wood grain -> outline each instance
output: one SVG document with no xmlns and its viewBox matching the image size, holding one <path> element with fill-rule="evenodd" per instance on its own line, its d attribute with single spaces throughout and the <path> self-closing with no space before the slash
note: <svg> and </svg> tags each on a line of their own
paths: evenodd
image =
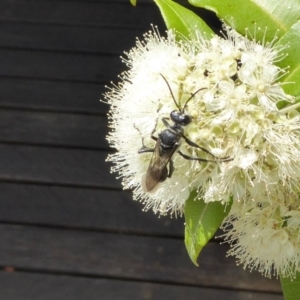
<svg viewBox="0 0 300 300">
<path fill-rule="evenodd" d="M 108 153 L 104 151 L 74 149 L 50 147 L 42 147 L 18 145 L 0 144 L 0 180 L 32 182 L 45 183 L 55 185 L 66 185 L 86 187 L 93 187 L 109 189 L 121 189 L 120 183 L 116 180 L 114 175 L 110 174 L 110 164 L 105 162 Z"/>
<path fill-rule="evenodd" d="M 44 145 L 60 146 L 84 148 L 105 150 L 109 149 L 108 143 L 105 138 L 108 132 L 108 121 L 106 116 L 98 116 L 79 114 L 57 113 L 47 112 L 29 111 L 2 109 L 0 112 L 0 142 L 14 142 L 31 144 Z"/>
<path fill-rule="evenodd" d="M 108 1 L 55 1 L 32 0 L 29 2 L 26 0 L 1 0 L 0 5 L 0 20 L 19 22 L 29 22 L 59 24 L 66 24 L 74 26 L 112 26 L 132 29 L 139 28 L 144 28 L 152 23 L 165 27 L 158 9 L 153 2 L 148 0 L 140 1 L 139 5 L 135 7 L 131 6 L 129 1 L 120 0 Z"/>
<path fill-rule="evenodd" d="M 99 99 L 103 98 L 103 94 L 105 91 L 105 86 L 100 84 L 86 83 L 40 80 L 36 80 L 25 78 L 1 78 L 0 83 L 0 108 L 12 108 L 41 111 L 53 111 L 73 113 L 92 114 L 99 114 L 103 115 L 107 113 L 109 106 L 105 103 L 100 102 Z"/>
<path fill-rule="evenodd" d="M 101 54 L 113 54 L 120 55 L 129 50 L 135 45 L 136 37 L 142 38 L 143 33 L 152 28 L 150 25 L 143 30 L 134 29 L 130 30 L 122 28 L 103 28 L 93 27 L 71 26 L 47 24 L 39 24 L 39 27 L 34 23 L 27 24 L 11 23 L 2 22 L 0 25 L 0 34 L 1 38 L 0 43 L 0 47 L 9 47 L 19 49 L 25 49 L 74 52 Z"/>
<path fill-rule="evenodd" d="M 201 299 L 212 300 L 218 299 L 239 300 L 253 299 L 258 300 L 283 300 L 283 296 L 276 294 L 269 294 L 250 292 L 219 289 L 202 288 L 174 285 L 116 280 L 111 279 L 93 278 L 78 277 L 62 275 L 40 274 L 21 272 L 0 272 L 0 280 L 6 288 L 0 290 L 0 298 L 8 300 L 33 300 L 97 300 L 101 299 L 110 300 L 130 300 L 134 299 L 145 300 L 153 299 L 158 300 L 164 300 L 169 299 L 176 300 L 180 300 L 184 299 L 189 300 Z"/>
<path fill-rule="evenodd" d="M 143 235 L 183 237 L 184 227 L 184 218 L 175 219 L 168 216 L 160 217 L 151 211 L 146 213 L 142 210 L 144 206 L 140 203 L 132 200 L 132 196 L 131 192 L 73 187 L 65 187 L 59 186 L 12 183 L 0 182 L 1 197 L 0 198 L 0 218 L 1 222 L 5 222 L 23 224 L 33 224 L 56 227 L 80 228 L 87 230 L 94 230 L 110 232 L 131 233 Z"/>
<path fill-rule="evenodd" d="M 117 56 L 107 55 L 83 55 L 79 53 L 62 53 L 42 51 L 18 50 L 0 49 L 0 76 L 7 77 L 20 77 L 25 78 L 54 80 L 65 81 L 108 83 L 112 80 L 117 81 L 117 75 L 126 69 L 124 64 L 121 63 L 121 59 Z"/>
<path fill-rule="evenodd" d="M 166 239 L 161 238 L 130 235 L 105 233 L 32 227 L 24 226 L 0 225 L 0 265 L 29 270 L 56 272 L 70 274 L 77 274 L 115 278 L 123 278 L 129 280 L 140 280 L 154 282 L 199 286 L 262 291 L 280 292 L 279 281 L 267 279 L 255 272 L 250 273 L 235 265 L 234 259 L 225 257 L 226 246 L 213 243 L 209 244 L 204 250 L 199 260 L 200 268 L 195 267 L 189 259 L 182 240 L 170 238 Z"/>
</svg>

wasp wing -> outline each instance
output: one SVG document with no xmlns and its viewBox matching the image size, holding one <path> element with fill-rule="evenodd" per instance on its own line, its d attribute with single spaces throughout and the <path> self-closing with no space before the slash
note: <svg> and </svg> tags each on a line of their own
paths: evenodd
<svg viewBox="0 0 300 300">
<path fill-rule="evenodd" d="M 167 164 L 169 163 L 172 156 L 177 149 L 178 147 L 176 146 L 170 149 L 166 150 L 162 149 L 161 144 L 160 146 L 160 141 L 158 140 L 155 146 L 154 151 L 149 164 L 145 179 L 145 189 L 149 192 L 153 190 L 158 184 L 159 182 L 163 182 L 168 177 L 168 173 Z"/>
</svg>

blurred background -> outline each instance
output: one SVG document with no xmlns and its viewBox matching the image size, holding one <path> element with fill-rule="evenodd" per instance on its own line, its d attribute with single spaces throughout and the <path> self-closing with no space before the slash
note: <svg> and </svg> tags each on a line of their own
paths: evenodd
<svg viewBox="0 0 300 300">
<path fill-rule="evenodd" d="M 199 259 L 200 268 L 195 267 L 188 258 L 183 241 L 184 218 L 159 217 L 151 212 L 142 212 L 143 205 L 133 201 L 130 191 L 122 191 L 120 183 L 110 172 L 110 166 L 105 160 L 110 150 L 106 141 L 108 105 L 100 102 L 106 84 L 117 80 L 117 75 L 126 68 L 120 61 L 120 55 L 135 45 L 135 39 L 151 28 L 150 24 L 158 25 L 163 34 L 165 27 L 158 9 L 152 0 L 140 0 L 137 7 L 130 6 L 129 0 L 0 0 L 0 300 L 87 300 L 177 299 L 278 300 L 282 299 L 279 281 L 264 278 L 256 272 L 245 271 L 236 265 L 234 259 L 226 257 L 227 246 L 213 240 L 205 249 Z M 194 9 L 214 25 L 219 26 L 213 14 Z"/>
</svg>

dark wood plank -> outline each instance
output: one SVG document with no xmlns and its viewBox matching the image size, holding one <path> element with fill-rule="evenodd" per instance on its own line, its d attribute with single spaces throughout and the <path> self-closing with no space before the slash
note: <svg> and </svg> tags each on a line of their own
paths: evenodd
<svg viewBox="0 0 300 300">
<path fill-rule="evenodd" d="M 12 2 L 9 0 L 2 0 L 0 3 L 0 20 L 4 21 L 19 22 L 29 22 L 40 23 L 61 24 L 103 27 L 119 27 L 131 29 L 144 29 L 151 24 L 158 25 L 163 31 L 166 28 L 158 8 L 151 0 L 146 0 L 140 1 L 136 7 L 131 6 L 128 1 L 121 0 L 107 1 L 78 1 L 74 0 L 70 1 L 54 0 L 50 1 L 44 0 L 31 0 L 28 4 L 28 0 L 15 0 Z M 200 16 L 217 32 L 221 29 L 221 23 L 212 12 L 192 6 L 185 0 L 177 0 L 176 2 L 184 6 L 193 11 Z"/>
<path fill-rule="evenodd" d="M 35 182 L 64 185 L 106 188 L 114 188 L 121 189 L 120 183 L 115 179 L 115 175 L 110 174 L 110 164 L 106 162 L 107 152 L 103 151 L 84 150 L 74 149 L 54 148 L 38 147 L 19 145 L 12 145 L 0 144 L 0 180 Z"/>
<path fill-rule="evenodd" d="M 117 74 L 125 70 L 125 65 L 121 63 L 121 59 L 117 56 L 103 55 L 86 55 L 70 53 L 58 53 L 54 52 L 15 50 L 0 49 L 0 76 L 17 77 L 26 77 L 38 79 L 50 79 L 71 81 L 92 82 L 107 83 L 113 80 L 117 80 Z"/>
<path fill-rule="evenodd" d="M 122 0 L 118 1 L 55 1 L 27 0 L 0 0 L 0 20 L 10 21 L 14 21 L 63 24 L 90 26 L 110 26 L 132 28 L 144 28 L 146 23 L 148 25 L 152 23 L 163 26 L 163 22 L 158 9 L 152 1 L 140 1 L 139 5 L 134 7 L 127 1 Z"/>
<path fill-rule="evenodd" d="M 225 256 L 226 246 L 212 243 L 205 247 L 199 260 L 200 268 L 195 267 L 189 259 L 182 239 L 167 239 L 148 237 L 70 230 L 61 230 L 23 226 L 0 225 L 0 265 L 29 270 L 41 271 L 45 270 L 69 274 L 76 274 L 120 278 L 131 280 L 143 280 L 161 283 L 184 284 L 207 287 L 230 288 L 248 290 L 280 292 L 279 281 L 267 279 L 255 272 L 244 271 L 241 267 L 237 267 L 234 260 Z"/>
<path fill-rule="evenodd" d="M 0 182 L 0 189 L 1 193 L 0 202 L 0 222 L 36 224 L 50 226 L 57 226 L 88 229 L 115 232 L 128 232 L 151 235 L 175 236 L 183 236 L 184 228 L 184 218 L 157 217 L 151 210 L 147 213 L 142 211 L 143 207 L 141 203 L 132 200 L 132 196 L 131 192 L 102 190 L 98 189 L 76 188 L 41 185 L 7 183 Z"/>
<path fill-rule="evenodd" d="M 31 49 L 76 52 L 114 54 L 121 55 L 125 50 L 127 51 L 135 45 L 136 37 L 142 38 L 143 33 L 147 30 L 151 29 L 151 25 L 145 26 L 145 30 L 137 30 L 135 29 L 127 30 L 122 27 L 118 28 L 104 28 L 76 26 L 70 26 L 47 24 L 40 24 L 38 25 L 34 23 L 30 24 L 10 23 L 0 22 L 0 47 L 10 47 L 22 49 Z"/>
<path fill-rule="evenodd" d="M 78 114 L 56 113 L 2 109 L 0 111 L 0 142 L 13 142 L 43 145 L 49 145 L 73 147 L 96 149 L 109 149 L 108 143 L 105 138 L 108 132 L 108 121 L 106 116 L 98 116 Z M 100 102 L 96 98 L 95 101 Z"/>
<path fill-rule="evenodd" d="M 81 83 L 40 80 L 34 80 L 23 78 L 0 78 L 0 108 L 13 108 L 37 110 L 57 111 L 66 112 L 75 112 L 106 115 L 109 107 L 108 105 L 99 101 L 105 91 L 104 85 L 88 83 Z"/>
<path fill-rule="evenodd" d="M 157 284 L 153 283 L 131 282 L 117 280 L 77 277 L 60 275 L 20 273 L 21 272 L 0 272 L 0 298 L 7 300 L 88 300 L 120 300 L 133 300 L 131 299 L 146 300 L 152 299 L 159 300 L 164 300 L 169 299 L 176 300 L 180 300 L 184 299 L 189 300 L 203 299 L 210 300 L 220 299 L 235 300 L 247 300 L 251 299 L 260 300 L 283 300 L 282 296 L 278 294 L 271 294 L 248 292 L 241 291 L 219 290 L 182 286 Z"/>
</svg>

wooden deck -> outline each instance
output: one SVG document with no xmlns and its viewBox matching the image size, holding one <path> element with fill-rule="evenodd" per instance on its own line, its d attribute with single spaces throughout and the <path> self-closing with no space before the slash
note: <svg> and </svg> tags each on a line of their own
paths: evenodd
<svg viewBox="0 0 300 300">
<path fill-rule="evenodd" d="M 142 205 L 131 200 L 131 193 L 122 191 L 120 183 L 109 173 L 110 165 L 104 161 L 109 150 L 105 137 L 107 130 L 107 106 L 99 101 L 107 83 L 117 80 L 117 75 L 125 68 L 118 57 L 135 43 L 135 37 L 150 29 L 150 23 L 157 24 L 164 30 L 164 26 L 158 10 L 150 0 L 140 0 L 136 9 L 125 0 L 0 0 L 0 244 L 0 300 L 129 300 L 142 299 L 168 300 L 215 299 L 238 300 L 283 300 L 279 281 L 264 278 L 256 272 L 245 271 L 235 265 L 234 259 L 225 257 L 227 246 L 212 241 L 204 250 L 199 260 L 200 268 L 196 268 L 189 260 L 183 241 L 183 219 L 158 218 L 151 212 L 142 212 Z"/>
</svg>

